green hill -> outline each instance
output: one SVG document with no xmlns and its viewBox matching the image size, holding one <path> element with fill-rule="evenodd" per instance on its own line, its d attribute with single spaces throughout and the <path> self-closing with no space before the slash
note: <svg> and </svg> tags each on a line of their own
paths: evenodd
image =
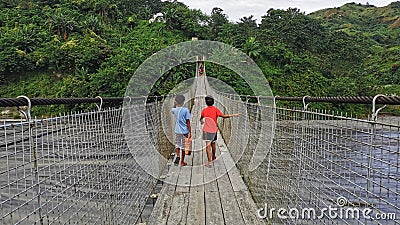
<svg viewBox="0 0 400 225">
<path fill-rule="evenodd" d="M 399 45 L 400 42 L 398 30 L 395 29 L 400 27 L 400 2 L 398 1 L 390 4 L 384 7 L 376 7 L 372 5 L 365 5 L 353 3 L 349 3 L 339 7 L 320 10 L 310 14 L 311 17 L 319 19 L 330 29 L 335 30 L 341 30 L 350 33 L 354 33 L 361 32 L 365 35 L 371 37 L 378 42 L 382 44 L 392 44 Z"/>
</svg>

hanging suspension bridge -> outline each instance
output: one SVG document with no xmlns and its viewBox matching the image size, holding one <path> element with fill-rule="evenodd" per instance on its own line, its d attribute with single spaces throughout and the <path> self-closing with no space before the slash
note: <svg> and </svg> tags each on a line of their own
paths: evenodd
<svg viewBox="0 0 400 225">
<path fill-rule="evenodd" d="M 24 121 L 3 122 L 0 126 L 0 224 L 255 224 L 399 224 L 400 208 L 400 128 L 399 119 L 394 117 L 378 117 L 377 104 L 400 104 L 399 97 L 376 96 L 372 97 L 287 97 L 240 96 L 221 92 L 212 88 L 205 73 L 196 75 L 193 87 L 186 95 L 192 116 L 193 153 L 185 158 L 189 165 L 183 167 L 173 165 L 173 120 L 170 112 L 174 96 L 125 98 L 31 99 L 24 96 L 13 99 L 0 99 L 0 107 L 18 107 L 25 117 Z M 242 116 L 220 121 L 217 146 L 217 157 L 211 168 L 206 167 L 205 143 L 201 139 L 200 110 L 205 107 L 204 98 L 207 94 L 216 98 L 216 106 L 227 113 L 240 112 Z M 354 118 L 350 115 L 322 110 L 310 110 L 308 106 L 313 102 L 373 104 L 372 116 L 367 119 Z M 31 106 L 58 104 L 76 104 L 95 103 L 98 107 L 92 111 L 66 114 L 49 118 L 32 118 L 30 111 Z M 290 109 L 263 105 L 262 100 L 273 101 L 296 101 L 303 103 L 303 107 Z M 130 107 L 121 107 L 122 101 L 134 102 Z M 102 107 L 108 103 L 117 106 L 107 108 Z M 362 214 L 366 208 L 372 211 L 367 215 Z M 333 215 L 327 209 L 336 207 Z"/>
</svg>

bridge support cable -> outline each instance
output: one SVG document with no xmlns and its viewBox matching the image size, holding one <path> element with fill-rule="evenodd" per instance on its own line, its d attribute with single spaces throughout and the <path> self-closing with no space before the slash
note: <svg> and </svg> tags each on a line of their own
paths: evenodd
<svg viewBox="0 0 400 225">
<path fill-rule="evenodd" d="M 278 101 L 288 101 L 309 103 L 313 102 L 330 103 L 359 104 L 371 104 L 376 96 L 355 96 L 333 97 L 313 97 L 309 96 L 301 97 L 291 97 L 277 96 L 273 97 L 241 95 L 225 93 L 220 93 L 227 96 L 239 96 L 244 99 L 246 98 L 253 99 L 261 98 L 262 99 L 268 99 Z M 121 97 L 107 97 L 101 98 L 100 96 L 95 98 L 30 98 L 31 106 L 58 105 L 63 105 L 61 104 L 69 105 L 80 104 L 101 103 L 102 100 L 105 103 L 120 104 L 125 99 Z M 15 98 L 0 98 L 0 107 L 9 107 L 28 106 L 28 101 L 25 97 L 21 97 Z M 375 99 L 375 104 L 400 105 L 400 96 L 391 96 L 379 95 L 379 97 Z M 144 98 L 153 99 L 157 98 L 157 96 L 145 96 L 141 97 L 133 97 L 129 99 L 140 99 Z M 212 90 L 216 93 L 220 92 L 217 90 Z"/>
<path fill-rule="evenodd" d="M 31 106 L 57 105 L 66 104 L 71 105 L 78 104 L 101 103 L 102 100 L 105 103 L 112 103 L 117 104 L 122 103 L 122 102 L 124 98 L 116 97 L 108 97 L 100 98 L 102 97 L 97 97 L 95 98 L 30 98 Z M 22 96 L 21 97 L 15 98 L 0 98 L 0 107 L 10 107 L 27 106 L 28 104 L 28 100 Z"/>
</svg>

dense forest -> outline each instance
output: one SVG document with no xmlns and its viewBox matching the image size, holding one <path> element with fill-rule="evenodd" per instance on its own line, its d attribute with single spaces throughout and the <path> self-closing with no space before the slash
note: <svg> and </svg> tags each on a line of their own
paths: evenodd
<svg viewBox="0 0 400 225">
<path fill-rule="evenodd" d="M 307 15 L 297 8 L 282 9 L 266 9 L 261 21 L 256 21 L 251 14 L 233 23 L 221 8 L 215 8 L 209 13 L 191 9 L 182 3 L 156 0 L 4 0 L 0 2 L 0 97 L 15 97 L 19 95 L 26 95 L 30 97 L 68 97 L 123 96 L 128 82 L 135 71 L 144 60 L 154 53 L 173 44 L 189 40 L 194 36 L 204 40 L 214 40 L 229 44 L 241 50 L 251 57 L 263 71 L 275 95 L 284 96 L 361 96 L 378 94 L 398 95 L 400 90 L 400 1 L 394 2 L 384 7 L 349 3 L 340 7 L 321 10 Z M 177 83 L 194 75 L 193 65 L 183 65 L 169 72 L 167 78 L 157 89 L 157 94 L 165 94 Z M 241 81 L 233 72 L 216 65 L 208 65 L 208 75 L 215 77 L 233 86 L 241 94 L 250 94 Z M 149 21 L 157 13 L 162 13 L 162 17 Z"/>
</svg>

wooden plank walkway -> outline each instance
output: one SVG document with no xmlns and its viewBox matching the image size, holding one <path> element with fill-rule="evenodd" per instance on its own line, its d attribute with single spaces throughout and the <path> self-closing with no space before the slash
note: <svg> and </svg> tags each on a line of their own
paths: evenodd
<svg viewBox="0 0 400 225">
<path fill-rule="evenodd" d="M 205 150 L 201 151 L 193 152 L 192 156 L 187 157 L 188 166 L 183 167 L 172 165 L 166 178 L 162 189 L 156 202 L 148 224 L 186 224 L 190 225 L 195 224 L 214 224 L 218 225 L 223 224 L 263 224 L 263 221 L 257 217 L 257 208 L 246 186 L 243 181 L 237 168 L 233 167 L 230 171 L 227 171 L 234 163 L 221 137 L 219 136 L 217 156 L 212 168 L 205 167 L 206 157 Z M 204 143 L 194 140 L 195 147 Z"/>
<path fill-rule="evenodd" d="M 197 101 L 204 101 L 203 97 L 195 99 L 195 103 L 192 109 L 192 117 L 191 122 L 192 126 L 193 146 L 193 151 L 191 156 L 186 156 L 185 161 L 189 164 L 184 167 L 171 165 L 163 186 L 149 219 L 148 224 L 158 224 L 156 225 L 169 224 L 208 225 L 213 224 L 217 225 L 226 224 L 252 224 L 266 224 L 262 220 L 257 217 L 257 208 L 230 154 L 220 134 L 218 134 L 217 151 L 217 158 L 214 162 L 212 167 L 210 168 L 204 166 L 207 161 L 205 150 L 205 143 L 201 137 L 201 129 L 198 129 L 200 111 L 204 105 Z"/>
</svg>

